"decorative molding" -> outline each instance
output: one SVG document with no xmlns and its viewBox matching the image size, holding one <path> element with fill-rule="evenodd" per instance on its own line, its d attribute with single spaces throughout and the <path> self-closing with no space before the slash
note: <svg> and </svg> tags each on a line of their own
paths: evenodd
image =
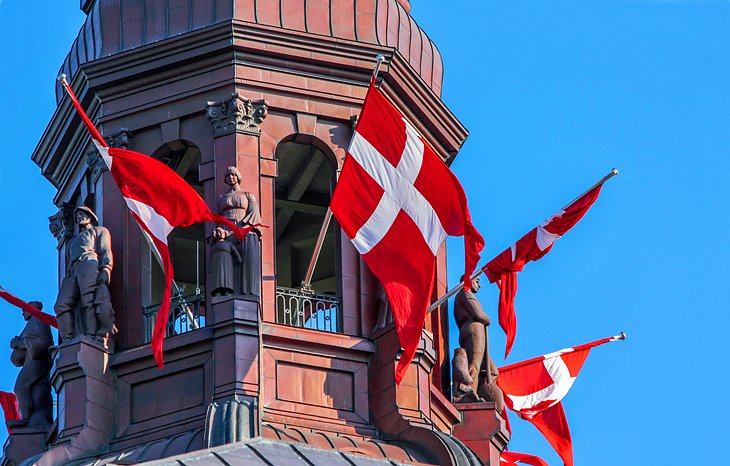
<svg viewBox="0 0 730 466">
<path fill-rule="evenodd" d="M 207 115 L 208 119 L 213 126 L 214 136 L 220 136 L 234 132 L 239 132 L 245 134 L 260 135 L 260 125 L 268 114 L 268 106 L 265 99 L 255 101 L 242 97 L 239 93 L 235 93 L 228 99 L 216 102 L 210 101 L 207 102 Z"/>
<path fill-rule="evenodd" d="M 116 132 L 109 136 L 105 138 L 110 147 L 123 149 L 128 150 L 131 143 L 132 132 L 126 128 L 121 128 Z"/>
<path fill-rule="evenodd" d="M 73 204 L 64 202 L 56 214 L 49 217 L 49 229 L 55 238 L 60 242 L 73 236 L 74 230 L 73 214 L 74 208 Z"/>
<path fill-rule="evenodd" d="M 108 171 L 108 167 L 97 150 L 94 149 L 86 153 L 86 162 L 90 171 L 89 175 L 92 183 L 96 183 L 103 172 Z M 109 146 L 115 148 L 128 149 L 131 143 L 131 138 L 132 134 L 127 128 L 123 128 L 104 139 Z"/>
</svg>

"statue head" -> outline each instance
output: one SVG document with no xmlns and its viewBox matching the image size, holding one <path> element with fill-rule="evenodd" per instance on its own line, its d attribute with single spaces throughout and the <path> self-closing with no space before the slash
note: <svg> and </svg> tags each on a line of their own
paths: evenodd
<svg viewBox="0 0 730 466">
<path fill-rule="evenodd" d="M 475 278 L 471 280 L 471 285 L 470 289 L 472 293 L 477 293 L 480 288 L 480 276 Z M 463 274 L 460 279 L 461 283 L 465 281 L 465 276 Z M 467 281 L 469 279 L 467 278 L 466 278 Z"/>
<path fill-rule="evenodd" d="M 224 180 L 225 183 L 231 186 L 234 186 L 238 184 L 242 181 L 242 177 L 238 169 L 234 166 L 230 166 L 226 168 Z"/>
<path fill-rule="evenodd" d="M 228 235 L 228 232 L 223 228 L 219 226 L 214 229 L 212 235 L 213 239 L 217 241 L 217 240 L 221 240 L 225 239 Z"/>
<path fill-rule="evenodd" d="M 42 302 L 38 301 L 31 301 L 27 304 L 29 304 L 39 310 L 43 310 L 43 306 Z M 23 316 L 24 320 L 29 321 L 32 316 L 29 312 L 25 311 L 23 311 Z"/>
<path fill-rule="evenodd" d="M 89 223 L 94 225 L 98 225 L 98 218 L 95 214 L 91 209 L 83 205 L 78 207 L 74 211 L 74 218 L 76 222 L 79 226 L 83 226 Z"/>
</svg>

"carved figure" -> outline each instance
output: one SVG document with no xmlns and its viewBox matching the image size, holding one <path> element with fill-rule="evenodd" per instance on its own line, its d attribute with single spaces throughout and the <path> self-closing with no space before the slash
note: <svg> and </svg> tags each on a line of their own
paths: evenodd
<svg viewBox="0 0 730 466">
<path fill-rule="evenodd" d="M 378 307 L 378 314 L 376 322 L 370 334 L 372 334 L 385 327 L 394 321 L 389 300 L 384 288 L 382 284 L 378 282 L 376 290 L 376 300 Z"/>
<path fill-rule="evenodd" d="M 219 213 L 230 220 L 239 227 L 244 227 L 262 223 L 256 199 L 253 194 L 243 191 L 240 185 L 242 178 L 240 173 L 236 167 L 231 166 L 226 169 L 224 181 L 232 188 L 229 192 L 218 197 L 217 204 Z M 227 239 L 233 243 L 239 249 L 242 260 L 240 267 L 233 267 L 238 270 L 236 274 L 237 282 L 234 288 L 237 294 L 259 296 L 261 284 L 261 230 L 255 227 L 241 242 L 233 235 L 229 235 Z"/>
<path fill-rule="evenodd" d="M 49 347 L 53 345 L 53 340 L 50 327 L 24 311 L 23 316 L 27 323 L 20 335 L 12 338 L 10 345 L 12 350 L 11 361 L 15 366 L 21 368 L 16 381 L 14 389 L 22 419 L 14 421 L 8 421 L 8 428 L 28 427 L 41 429 L 50 427 L 52 421 L 53 403 L 51 393 Z M 42 303 L 36 301 L 29 303 L 39 309 L 43 308 Z"/>
<path fill-rule="evenodd" d="M 111 248 L 111 235 L 107 229 L 98 225 L 98 219 L 92 210 L 85 206 L 75 208 L 74 217 L 79 231 L 71 240 L 67 248 L 66 273 L 61 285 L 54 308 L 58 320 L 60 339 L 67 341 L 83 334 L 104 342 L 114 330 L 114 319 L 107 286 L 109 282 L 113 264 L 113 258 Z"/>
<path fill-rule="evenodd" d="M 503 404 L 503 399 L 501 391 L 494 383 L 494 378 L 498 377 L 498 369 L 488 354 L 488 339 L 487 328 L 490 324 L 490 318 L 483 310 L 481 304 L 475 295 L 480 287 L 480 278 L 475 278 L 472 282 L 470 291 L 460 290 L 457 294 L 454 303 L 454 317 L 459 330 L 459 343 L 466 356 L 466 367 L 464 367 L 463 355 L 456 349 L 454 357 L 454 380 L 457 384 L 456 394 L 462 396 L 463 401 L 476 401 L 480 398 L 498 403 L 497 409 L 501 412 Z"/>
<path fill-rule="evenodd" d="M 226 237 L 230 235 L 223 227 L 216 227 L 211 238 L 210 259 L 208 270 L 212 291 L 211 296 L 226 296 L 234 293 L 234 265 L 233 258 L 235 257 L 239 264 L 242 262 L 242 257 L 234 244 L 230 241 L 226 241 Z"/>
</svg>

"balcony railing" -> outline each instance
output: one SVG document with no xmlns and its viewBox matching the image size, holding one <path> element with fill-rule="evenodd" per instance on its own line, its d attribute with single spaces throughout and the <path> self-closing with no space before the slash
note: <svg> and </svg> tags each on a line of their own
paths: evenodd
<svg viewBox="0 0 730 466">
<path fill-rule="evenodd" d="M 332 295 L 313 292 L 300 289 L 294 289 L 282 287 L 276 287 L 276 312 L 277 322 L 287 325 L 331 332 L 340 332 L 341 313 L 341 306 L 339 297 Z"/>
<path fill-rule="evenodd" d="M 199 328 L 205 326 L 205 294 L 196 294 L 187 296 L 174 296 L 171 300 L 170 313 L 168 319 L 166 331 L 166 337 L 185 333 Z M 160 304 L 149 306 L 143 308 L 143 331 L 144 343 L 150 342 L 153 330 L 154 329 Z"/>
</svg>

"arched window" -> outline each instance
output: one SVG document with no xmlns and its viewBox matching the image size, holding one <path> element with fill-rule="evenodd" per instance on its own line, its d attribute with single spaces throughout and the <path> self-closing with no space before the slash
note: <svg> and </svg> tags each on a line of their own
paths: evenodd
<svg viewBox="0 0 730 466">
<path fill-rule="evenodd" d="M 203 224 L 196 224 L 186 228 L 175 228 L 168 237 L 168 244 L 174 271 L 174 281 L 167 330 L 167 336 L 183 333 L 205 325 L 205 232 Z M 142 293 L 144 342 L 150 341 L 164 290 L 164 275 L 162 267 L 154 249 L 146 240 L 142 243 Z M 203 185 L 199 180 L 198 169 L 201 159 L 201 153 L 195 145 L 187 141 L 178 140 L 163 145 L 151 155 L 172 168 L 202 196 Z"/>
<path fill-rule="evenodd" d="M 334 222 L 330 222 L 324 234 L 320 235 L 334 186 L 336 173 L 334 161 L 313 145 L 294 142 L 283 142 L 277 147 L 278 173 L 276 181 L 276 217 L 275 222 L 277 289 L 277 323 L 335 332 L 341 331 L 340 304 L 340 288 L 338 268 L 337 241 Z M 313 253 L 319 240 L 321 248 L 316 265 L 312 271 L 308 286 L 304 283 L 312 266 Z"/>
</svg>

